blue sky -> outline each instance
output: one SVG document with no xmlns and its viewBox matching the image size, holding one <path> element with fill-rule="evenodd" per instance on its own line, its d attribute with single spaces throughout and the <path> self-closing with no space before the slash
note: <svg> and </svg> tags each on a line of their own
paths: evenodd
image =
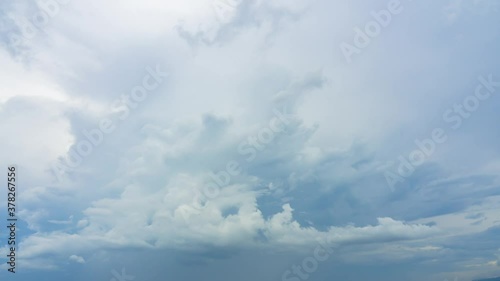
<svg viewBox="0 0 500 281">
<path fill-rule="evenodd" d="M 398 1 L 256 0 L 116 1 L 88 0 L 1 1 L 0 6 L 0 163 L 3 168 L 13 163 L 18 166 L 17 274 L 7 272 L 5 230 L 0 231 L 0 280 L 293 280 L 469 280 L 500 275 L 500 156 L 499 141 L 500 71 L 498 50 L 500 46 L 500 3 L 492 0 Z M 0 196 L 0 208 L 6 209 L 5 195 Z M 0 211 L 0 219 L 5 222 L 5 211 Z"/>
</svg>

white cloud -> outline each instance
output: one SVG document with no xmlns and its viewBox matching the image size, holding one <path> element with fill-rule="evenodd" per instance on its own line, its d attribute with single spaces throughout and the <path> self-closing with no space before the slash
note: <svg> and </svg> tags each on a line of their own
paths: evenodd
<svg viewBox="0 0 500 281">
<path fill-rule="evenodd" d="M 443 37 L 443 29 L 426 28 L 442 16 L 442 3 L 424 7 L 438 12 L 437 18 L 425 19 L 417 7 L 408 7 L 400 23 L 395 23 L 364 52 L 358 63 L 347 66 L 335 55 L 336 46 L 369 11 L 336 1 L 249 1 L 238 6 L 231 20 L 220 22 L 213 10 L 213 1 L 122 1 L 118 7 L 114 1 L 89 0 L 85 2 L 73 1 L 62 9 L 49 25 L 12 58 L 5 49 L 0 50 L 1 76 L 5 78 L 0 85 L 0 132 L 5 132 L 0 141 L 3 162 L 19 163 L 23 180 L 19 216 L 32 232 L 20 237 L 21 264 L 29 268 L 57 269 L 62 262 L 90 263 L 92 251 L 125 248 L 198 250 L 202 248 L 235 249 L 304 250 L 322 240 L 338 245 L 343 261 L 367 263 L 383 253 L 386 263 L 422 257 L 430 259 L 445 258 L 454 246 L 444 246 L 443 241 L 462 235 L 479 235 L 498 225 L 498 200 L 494 196 L 495 180 L 474 179 L 461 185 L 440 180 L 463 162 L 440 159 L 421 178 L 417 175 L 396 193 L 388 193 L 380 170 L 390 154 L 398 154 L 440 116 L 442 105 L 462 92 L 469 77 L 454 66 L 465 54 L 442 47 L 436 50 L 430 37 Z M 51 165 L 83 137 L 81 132 L 94 126 L 99 119 L 117 114 L 109 111 L 109 103 L 141 80 L 145 66 L 162 64 L 173 76 L 146 101 L 76 169 L 70 172 L 65 182 L 55 182 L 49 171 Z M 295 114 L 289 134 L 279 134 L 249 162 L 238 151 L 238 145 L 269 124 L 273 108 L 285 105 Z M 237 176 L 212 199 L 199 198 L 195 192 L 212 180 L 210 173 L 222 170 L 231 159 L 243 165 L 243 172 Z M 445 11 L 448 21 L 455 22 L 464 12 L 463 1 L 452 1 Z M 498 163 L 487 161 L 487 154 L 478 161 L 487 168 L 473 174 L 496 175 Z M 33 7 L 23 5 L 10 8 L 12 13 L 32 13 Z M 474 44 L 489 45 L 490 35 L 482 37 Z M 469 70 L 475 74 L 480 67 L 478 63 Z M 495 131 L 490 128 L 475 126 L 478 130 Z M 480 264 L 494 264 L 489 257 Z M 488 152 L 497 150 L 494 142 Z M 445 172 L 438 169 L 444 166 L 451 169 Z M 485 134 L 483 139 L 496 139 Z"/>
<path fill-rule="evenodd" d="M 75 255 L 71 255 L 69 258 L 69 260 L 73 261 L 77 263 L 83 264 L 85 263 L 85 259 L 83 257 Z"/>
</svg>

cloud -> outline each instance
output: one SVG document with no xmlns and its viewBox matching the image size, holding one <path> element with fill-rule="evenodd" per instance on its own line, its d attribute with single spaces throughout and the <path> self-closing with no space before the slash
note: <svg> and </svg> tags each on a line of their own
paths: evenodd
<svg viewBox="0 0 500 281">
<path fill-rule="evenodd" d="M 468 277 L 497 272 L 499 190 L 498 131 L 495 124 L 500 100 L 493 96 L 465 121 L 460 130 L 449 132 L 449 141 L 392 192 L 382 176 L 390 161 L 414 149 L 414 140 L 425 138 L 434 127 L 444 127 L 442 113 L 474 92 L 478 75 L 500 74 L 495 58 L 499 43 L 492 1 L 450 1 L 445 9 L 442 3 L 407 3 L 404 14 L 388 26 L 352 64 L 346 65 L 338 50 L 339 43 L 352 36 L 352 30 L 388 3 L 364 3 L 332 1 L 242 1 L 222 21 L 213 8 L 219 1 L 121 1 L 68 2 L 34 37 L 16 48 L 8 37 L 22 31 L 22 26 L 10 20 L 9 16 L 31 17 L 41 9 L 33 2 L 2 3 L 0 61 L 3 65 L 0 101 L 2 165 L 17 163 L 20 168 L 19 263 L 31 275 L 48 268 L 47 279 L 59 280 L 51 275 L 72 273 L 79 262 L 99 273 L 99 278 L 111 278 L 110 269 L 150 261 L 157 267 L 143 269 L 143 279 L 153 279 L 167 272 L 179 280 L 194 280 L 211 276 L 241 280 L 279 278 L 282 271 L 305 257 L 321 241 L 335 245 L 335 254 L 317 271 L 317 278 L 399 280 L 414 271 L 416 280 L 443 280 L 442 272 Z M 69 170 L 61 182 L 51 172 L 52 165 L 62 158 L 104 118 L 116 118 L 120 111 L 110 105 L 142 81 L 146 67 L 160 65 L 171 76 L 129 115 L 78 167 Z M 264 141 L 278 110 L 291 115 L 283 131 L 272 133 L 272 140 Z M 223 184 L 228 164 L 236 162 L 241 170 Z M 209 198 L 203 192 L 205 186 L 221 185 L 217 195 Z"/>
<path fill-rule="evenodd" d="M 77 263 L 83 264 L 85 263 L 85 259 L 83 257 L 75 255 L 71 255 L 69 258 L 69 260 L 73 261 Z"/>
</svg>

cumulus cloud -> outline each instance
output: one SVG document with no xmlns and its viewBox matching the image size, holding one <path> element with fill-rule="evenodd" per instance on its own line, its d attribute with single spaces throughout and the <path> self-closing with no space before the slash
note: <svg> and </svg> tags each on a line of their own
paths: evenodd
<svg viewBox="0 0 500 281">
<path fill-rule="evenodd" d="M 235 1 L 225 19 L 214 10 L 221 1 L 123 1 L 117 6 L 115 2 L 92 0 L 84 2 L 68 1 L 45 26 L 36 28 L 36 35 L 16 46 L 10 35 L 22 33 L 25 26 L 11 18 L 30 18 L 42 8 L 31 2 L 1 3 L 0 22 L 1 42 L 0 125 L 3 166 L 16 163 L 20 166 L 19 217 L 23 224 L 18 236 L 20 265 L 28 269 L 64 270 L 76 263 L 102 270 L 100 263 L 119 266 L 126 251 L 130 260 L 143 258 L 143 252 L 176 255 L 190 265 L 206 262 L 215 277 L 219 268 L 243 268 L 242 264 L 270 263 L 261 273 L 276 276 L 295 259 L 320 243 L 335 245 L 336 253 L 326 264 L 334 270 L 318 276 L 349 277 L 346 265 L 383 265 L 384 272 L 370 272 L 386 281 L 387 273 L 405 268 L 397 263 L 408 263 L 422 269 L 423 280 L 441 280 L 434 264 L 471 277 L 482 269 L 493 273 L 498 246 L 499 170 L 498 131 L 491 120 L 497 119 L 500 99 L 493 97 L 465 121 L 460 131 L 448 131 L 448 141 L 391 192 L 382 174 L 401 155 L 407 155 L 434 128 L 449 125 L 441 119 L 444 111 L 474 92 L 478 74 L 500 73 L 493 57 L 499 46 L 495 31 L 477 33 L 497 24 L 482 0 L 470 4 L 452 0 L 443 11 L 443 4 L 405 4 L 405 12 L 364 49 L 355 63 L 347 64 L 337 48 L 341 41 L 353 38 L 353 29 L 387 4 L 332 1 Z M 146 68 L 159 65 L 170 77 L 130 111 L 130 115 L 77 165 L 58 179 L 50 168 L 67 157 L 78 142 L 89 141 L 86 132 L 99 127 L 101 120 L 114 119 L 123 112 L 113 104 L 143 82 Z M 266 258 L 237 257 L 239 252 L 267 254 Z M 170 259 L 161 257 L 161 270 L 177 264 Z M 200 278 L 180 270 L 174 272 L 188 281 Z M 463 22 L 469 25 L 458 33 L 452 29 Z M 486 15 L 481 21 L 467 20 L 477 14 Z M 216 194 L 207 197 L 207 186 Z M 108 269 L 102 278 L 112 278 Z M 2 257 L 10 249 L 0 249 Z"/>
<path fill-rule="evenodd" d="M 69 258 L 69 260 L 73 261 L 77 263 L 83 264 L 85 263 L 85 259 L 83 257 L 75 255 L 71 255 Z"/>
</svg>

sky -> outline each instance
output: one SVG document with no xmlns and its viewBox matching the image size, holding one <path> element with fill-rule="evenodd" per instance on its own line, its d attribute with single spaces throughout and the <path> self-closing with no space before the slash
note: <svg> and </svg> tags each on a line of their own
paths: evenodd
<svg viewBox="0 0 500 281">
<path fill-rule="evenodd" d="M 2 190 L 0 194 L 0 280 L 90 280 L 115 281 L 198 280 L 281 281 L 320 280 L 430 280 L 469 280 L 500 276 L 500 126 L 500 54 L 500 2 L 492 0 L 446 0 L 440 1 L 382 0 L 368 1 L 352 0 L 187 0 L 183 1 L 21 0 L 0 2 L 0 156 Z M 15 250 L 8 245 L 7 200 L 8 167 L 16 167 Z M 15 252 L 15 264 L 9 264 L 11 252 Z"/>
</svg>

